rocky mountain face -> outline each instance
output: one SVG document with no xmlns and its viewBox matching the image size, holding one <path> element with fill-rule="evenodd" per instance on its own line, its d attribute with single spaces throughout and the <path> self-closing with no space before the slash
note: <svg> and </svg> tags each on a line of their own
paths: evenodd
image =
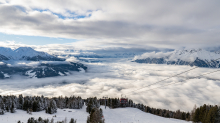
<svg viewBox="0 0 220 123">
<path fill-rule="evenodd" d="M 70 75 L 72 71 L 84 71 L 88 70 L 86 66 L 80 63 L 67 62 L 65 59 L 62 59 L 55 56 L 49 55 L 48 53 L 35 51 L 35 50 L 29 47 L 21 47 L 15 50 L 13 50 L 9 48 L 0 47 L 0 79 L 5 79 L 10 78 L 14 75 L 20 75 L 29 78 L 43 78 L 47 77 L 64 76 Z"/>
<path fill-rule="evenodd" d="M 176 50 L 172 52 L 162 53 L 147 53 L 140 55 L 142 56 L 137 56 L 134 58 L 134 62 L 141 63 L 158 64 L 177 65 L 186 65 L 202 67 L 216 68 L 220 68 L 220 56 L 219 52 L 212 52 L 201 49 L 186 49 L 184 50 Z"/>
</svg>

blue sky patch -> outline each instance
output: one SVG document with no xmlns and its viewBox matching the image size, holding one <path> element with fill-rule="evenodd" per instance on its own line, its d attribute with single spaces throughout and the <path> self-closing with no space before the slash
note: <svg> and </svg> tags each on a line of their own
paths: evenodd
<svg viewBox="0 0 220 123">
<path fill-rule="evenodd" d="M 10 34 L 0 33 L 0 41 L 16 41 L 14 42 L 30 45 L 39 45 L 54 44 L 61 44 L 70 43 L 78 41 L 77 39 L 73 39 L 61 38 L 53 38 L 49 37 L 35 36 L 30 36 L 18 35 L 14 35 Z"/>
</svg>

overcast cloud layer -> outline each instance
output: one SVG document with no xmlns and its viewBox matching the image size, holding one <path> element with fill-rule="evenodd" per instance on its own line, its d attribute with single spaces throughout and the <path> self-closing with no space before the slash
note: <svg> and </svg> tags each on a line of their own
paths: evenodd
<svg viewBox="0 0 220 123">
<path fill-rule="evenodd" d="M 220 34 L 220 7 L 219 9 L 220 1 L 218 0 L 214 0 L 210 1 L 206 0 L 152 0 L 105 0 L 106 1 L 98 0 L 82 0 L 78 1 L 68 0 L 58 0 L 55 2 L 52 0 L 39 0 L 35 1 L 23 0 L 0 0 L 0 32 L 11 34 L 23 35 L 40 36 L 63 38 L 71 38 L 80 40 L 78 44 L 98 46 L 102 45 L 113 46 L 136 47 L 154 46 L 158 47 L 203 46 L 214 46 L 219 45 Z"/>
</svg>

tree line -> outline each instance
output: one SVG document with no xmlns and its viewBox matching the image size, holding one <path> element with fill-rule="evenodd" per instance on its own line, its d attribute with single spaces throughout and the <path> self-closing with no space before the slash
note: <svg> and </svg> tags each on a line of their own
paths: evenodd
<svg viewBox="0 0 220 123">
<path fill-rule="evenodd" d="M 165 109 L 155 108 L 143 105 L 144 104 L 137 103 L 139 104 L 134 103 L 131 99 L 127 99 L 127 102 L 123 104 L 121 103 L 119 98 L 108 98 L 107 100 L 103 99 L 99 99 L 101 105 L 105 105 L 105 101 L 106 101 L 106 105 L 110 108 L 116 108 L 127 107 L 131 107 L 139 109 L 144 112 L 167 118 L 172 118 L 182 120 L 191 121 L 195 123 L 220 123 L 220 107 L 216 105 L 208 105 L 204 104 L 204 105 L 197 108 L 195 105 L 191 112 L 186 112 L 178 110 L 174 111 L 172 111 Z"/>
<path fill-rule="evenodd" d="M 63 96 L 48 98 L 49 97 L 39 96 L 27 96 L 19 95 L 18 97 L 13 95 L 7 96 L 1 96 L 0 94 L 0 114 L 2 115 L 8 112 L 14 113 L 15 111 L 15 109 L 19 109 L 27 111 L 27 113 L 36 112 L 45 110 L 46 113 L 53 114 L 57 112 L 57 108 L 63 109 L 64 108 L 75 109 L 79 109 L 83 107 L 84 103 L 83 99 L 80 97 L 70 96 L 72 97 L 61 97 Z"/>
<path fill-rule="evenodd" d="M 196 106 L 193 108 L 192 113 L 193 118 L 192 119 L 193 122 L 198 123 L 202 122 L 203 123 L 220 123 L 220 107 L 216 105 L 215 106 L 211 105 L 208 105 L 204 104 L 204 105 L 197 108 Z"/>
<path fill-rule="evenodd" d="M 165 109 L 155 108 L 138 103 L 134 103 L 132 99 L 126 99 L 126 103 L 121 103 L 119 98 L 98 99 L 95 97 L 91 98 L 83 99 L 80 97 L 70 96 L 72 97 L 61 97 L 63 96 L 48 98 L 49 97 L 39 96 L 27 96 L 19 95 L 18 97 L 13 95 L 7 96 L 1 96 L 0 94 L 0 115 L 2 115 L 8 112 L 14 113 L 17 109 L 19 109 L 27 111 L 27 113 L 36 112 L 40 111 L 45 110 L 46 113 L 53 114 L 57 112 L 57 108 L 64 109 L 62 108 L 76 109 L 80 109 L 84 106 L 84 102 L 87 107 L 86 110 L 89 114 L 87 118 L 87 123 L 104 123 L 105 121 L 102 109 L 101 110 L 100 105 L 105 105 L 105 104 L 110 108 L 131 107 L 139 109 L 144 112 L 148 113 L 167 118 L 173 118 L 182 120 L 191 121 L 195 123 L 220 123 L 220 107 L 216 105 L 208 105 L 204 104 L 203 106 L 198 107 L 194 107 L 191 112 L 186 112 L 178 110 L 174 111 L 172 111 Z"/>
<path fill-rule="evenodd" d="M 36 119 L 33 117 L 32 117 L 28 119 L 27 122 L 28 123 L 76 123 L 76 120 L 72 118 L 71 118 L 69 122 L 68 122 L 66 117 L 64 120 L 55 122 L 53 118 L 51 120 L 47 119 L 43 119 L 40 117 L 37 119 Z M 21 123 L 21 121 L 16 122 L 19 123 Z"/>
</svg>

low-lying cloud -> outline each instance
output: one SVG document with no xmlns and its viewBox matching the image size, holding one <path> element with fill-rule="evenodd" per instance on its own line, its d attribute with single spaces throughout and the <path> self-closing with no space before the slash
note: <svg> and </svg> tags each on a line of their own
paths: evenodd
<svg viewBox="0 0 220 123">
<path fill-rule="evenodd" d="M 88 73 L 73 72 L 73 74 L 69 76 L 61 77 L 38 79 L 28 79 L 18 78 L 10 80 L 2 80 L 0 84 L 0 94 L 6 95 L 9 94 L 40 95 L 51 96 L 67 95 L 65 96 L 76 95 L 81 96 L 85 98 L 93 96 L 101 97 L 105 96 L 114 97 L 120 97 L 123 93 L 129 98 L 133 99 L 136 103 L 142 103 L 153 107 L 170 109 L 173 110 L 181 109 L 187 111 L 192 109 L 195 104 L 199 105 L 206 104 L 220 104 L 220 99 L 218 98 L 220 94 L 219 90 L 220 88 L 220 80 L 219 73 L 215 73 L 198 78 L 194 77 L 206 73 L 214 71 L 217 69 L 199 68 L 192 71 L 184 74 L 177 77 L 174 77 L 168 80 L 134 92 L 131 91 L 139 89 L 186 70 L 192 68 L 188 66 L 162 65 L 146 64 L 141 64 L 125 61 L 113 63 L 110 62 L 106 63 L 87 63 L 88 67 Z M 169 83 L 175 83 L 171 85 L 165 86 Z"/>
<path fill-rule="evenodd" d="M 34 67 L 38 66 L 42 64 L 55 64 L 53 65 L 62 64 L 70 64 L 70 62 L 77 62 L 76 58 L 72 57 L 70 58 L 65 61 L 31 61 L 19 60 L 21 61 L 17 60 L 17 61 L 12 60 L 1 62 L 0 61 L 0 65 L 6 64 L 7 66 L 12 67 L 26 67 L 24 66 L 30 67 Z"/>
<path fill-rule="evenodd" d="M 150 53 L 145 53 L 141 55 L 137 56 L 134 57 L 134 60 L 139 59 L 153 58 L 161 58 L 169 56 L 174 52 L 165 52 L 167 53 L 163 52 L 148 52 Z"/>
</svg>

